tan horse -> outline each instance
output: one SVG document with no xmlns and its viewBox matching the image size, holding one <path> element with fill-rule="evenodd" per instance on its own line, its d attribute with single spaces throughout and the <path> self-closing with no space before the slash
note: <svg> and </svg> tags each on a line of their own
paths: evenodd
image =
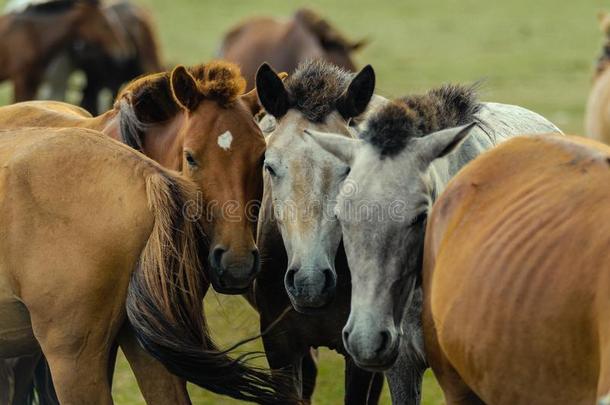
<svg viewBox="0 0 610 405">
<path fill-rule="evenodd" d="M 536 137 L 522 137 L 510 140 L 478 158 L 462 170 L 452 181 L 434 206 L 426 232 L 423 284 L 425 301 L 423 317 L 427 358 L 443 390 L 448 405 L 593 404 L 610 392 L 610 228 L 607 219 L 610 214 L 610 147 L 584 138 L 543 135 Z M 607 404 L 608 397 L 598 403 Z"/>
<path fill-rule="evenodd" d="M 0 72 L 0 80 L 12 80 L 14 87 L 14 101 L 20 101 L 33 99 L 49 62 L 71 42 L 78 38 L 88 43 L 101 48 L 108 54 L 120 59 L 126 54 L 127 50 L 124 43 L 108 21 L 96 0 L 59 0 L 30 6 L 24 11 L 0 16 Z"/>
<path fill-rule="evenodd" d="M 610 144 L 610 68 L 610 28 L 610 15 L 602 11 L 598 16 L 601 31 L 604 33 L 605 41 L 601 54 L 598 59 L 592 87 L 587 104 L 585 115 L 585 124 L 586 134 L 590 137 L 602 142 Z"/>
<path fill-rule="evenodd" d="M 356 42 L 351 41 L 344 36 L 326 20 L 315 12 L 308 9 L 299 9 L 290 20 L 280 20 L 268 17 L 255 17 L 241 23 L 229 31 L 224 38 L 219 53 L 219 57 L 238 64 L 248 82 L 248 90 L 255 86 L 255 75 L 258 68 L 263 62 L 267 62 L 280 71 L 291 73 L 296 69 L 300 62 L 310 59 L 322 59 L 350 71 L 355 71 L 356 67 L 351 57 L 352 53 L 360 49 L 367 43 L 363 40 Z"/>
<path fill-rule="evenodd" d="M 0 332 L 0 357 L 27 355 L 41 348 L 48 361 L 59 399 L 62 404 L 112 404 L 107 374 L 109 350 L 128 316 L 141 342 L 175 371 L 181 372 L 198 384 L 241 399 L 262 403 L 281 403 L 282 399 L 273 390 L 267 374 L 248 368 L 213 349 L 203 319 L 202 300 L 208 286 L 208 275 L 201 270 L 206 258 L 203 229 L 191 217 L 197 206 L 197 187 L 189 181 L 163 168 L 124 145 L 90 130 L 43 128 L 0 132 L 0 294 L 2 325 Z"/>
<path fill-rule="evenodd" d="M 243 293 L 248 287 L 261 266 L 254 240 L 256 219 L 254 201 L 260 200 L 262 192 L 262 163 L 266 143 L 252 116 L 260 110 L 255 90 L 242 96 L 246 84 L 237 67 L 225 62 L 212 62 L 187 69 L 180 65 L 170 72 L 150 75 L 130 83 L 120 95 L 113 109 L 97 117 L 92 117 L 84 110 L 65 103 L 49 101 L 35 101 L 16 104 L 0 108 L 0 128 L 17 128 L 26 126 L 65 127 L 81 127 L 98 130 L 139 150 L 164 166 L 181 172 L 196 183 L 201 191 L 200 199 L 207 204 L 208 212 L 203 220 L 206 233 L 210 239 L 211 280 L 215 290 L 224 293 Z"/>
</svg>

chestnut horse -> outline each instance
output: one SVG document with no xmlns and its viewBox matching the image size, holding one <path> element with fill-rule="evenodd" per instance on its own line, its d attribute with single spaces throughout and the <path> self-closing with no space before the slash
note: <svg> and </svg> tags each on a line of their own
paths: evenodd
<svg viewBox="0 0 610 405">
<path fill-rule="evenodd" d="M 426 350 L 429 362 L 443 390 L 448 405 L 560 404 L 587 405 L 609 403 L 610 382 L 610 228 L 607 219 L 610 215 L 610 147 L 584 138 L 543 135 L 513 139 L 473 161 L 453 179 L 434 206 L 426 232 L 423 285 L 425 300 L 423 318 Z"/>
<path fill-rule="evenodd" d="M 610 144 L 610 47 L 610 15 L 602 11 L 598 16 L 599 20 L 600 28 L 604 35 L 605 41 L 602 51 L 597 63 L 596 70 L 593 80 L 593 84 L 587 104 L 585 115 L 585 122 L 586 134 L 590 137 L 602 142 Z"/>
<path fill-rule="evenodd" d="M 264 62 L 268 62 L 280 71 L 291 73 L 296 69 L 299 63 L 309 59 L 322 59 L 350 71 L 355 71 L 356 67 L 351 57 L 352 53 L 360 49 L 367 43 L 363 40 L 356 42 L 351 41 L 346 38 L 326 20 L 315 12 L 308 9 L 299 9 L 290 20 L 280 20 L 268 17 L 256 17 L 243 22 L 230 30 L 224 37 L 219 53 L 219 57 L 238 64 L 248 82 L 248 89 L 253 88 L 256 70 Z"/>
<path fill-rule="evenodd" d="M 172 370 L 207 388 L 242 399 L 262 403 L 281 403 L 286 400 L 274 390 L 268 374 L 252 369 L 214 349 L 205 326 L 202 301 L 209 284 L 209 275 L 203 270 L 207 255 L 204 231 L 197 217 L 203 209 L 195 184 L 138 153 L 131 148 L 95 131 L 79 128 L 29 128 L 0 132 L 0 160 L 3 164 L 0 180 L 0 311 L 2 317 L 0 332 L 0 357 L 28 355 L 41 349 L 48 361 L 59 400 L 63 404 L 112 404 L 107 374 L 110 349 L 127 317 L 141 343 Z M 135 341 L 131 349 L 141 350 Z M 179 403 L 188 403 L 188 396 L 182 399 Z"/>
<path fill-rule="evenodd" d="M 32 5 L 22 12 L 11 13 L 0 16 L 0 61 L 0 80 L 12 80 L 14 88 L 14 101 L 33 100 L 48 63 L 70 43 L 77 38 L 94 46 L 100 47 L 108 54 L 118 59 L 123 58 L 127 51 L 125 45 L 102 11 L 97 0 L 60 0 Z"/>
<path fill-rule="evenodd" d="M 171 169 L 179 170 L 199 186 L 201 201 L 207 204 L 204 227 L 212 248 L 209 256 L 211 283 L 217 291 L 225 293 L 239 293 L 246 289 L 258 271 L 259 261 L 253 235 L 256 219 L 253 202 L 259 200 L 262 192 L 262 159 L 265 147 L 264 139 L 252 118 L 259 108 L 255 91 L 240 96 L 246 83 L 234 65 L 221 62 L 214 62 L 187 69 L 178 66 L 171 73 L 163 73 L 147 76 L 128 85 L 118 98 L 114 109 L 97 117 L 91 117 L 85 110 L 60 102 L 25 102 L 0 108 L 0 128 L 16 128 L 26 126 L 84 127 L 98 130 L 139 150 Z"/>
</svg>

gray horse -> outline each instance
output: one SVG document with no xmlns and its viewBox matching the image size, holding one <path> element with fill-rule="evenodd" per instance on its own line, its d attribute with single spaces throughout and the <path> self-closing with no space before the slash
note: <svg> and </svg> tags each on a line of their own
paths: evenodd
<svg viewBox="0 0 610 405">
<path fill-rule="evenodd" d="M 428 211 L 451 178 L 472 159 L 506 139 L 517 135 L 560 131 L 556 126 L 538 114 L 517 106 L 478 102 L 473 87 L 445 86 L 422 95 L 407 97 L 384 105 L 364 123 L 359 139 L 306 130 L 314 141 L 352 169 L 344 180 L 333 213 L 339 220 L 352 279 L 351 313 L 343 332 L 344 345 L 359 367 L 375 371 L 400 368 L 405 373 L 423 373 L 421 359 L 423 348 L 419 314 L 421 310 L 421 293 L 419 285 L 425 227 Z"/>
</svg>

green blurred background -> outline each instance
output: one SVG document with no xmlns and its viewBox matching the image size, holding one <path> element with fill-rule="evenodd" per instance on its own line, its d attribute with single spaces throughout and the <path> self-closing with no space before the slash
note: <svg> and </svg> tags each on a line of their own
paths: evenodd
<svg viewBox="0 0 610 405">
<path fill-rule="evenodd" d="M 602 36 L 597 27 L 597 12 L 610 4 L 599 0 L 521 0 L 499 1 L 469 0 L 344 0 L 281 1 L 274 0 L 138 0 L 151 9 L 157 22 L 165 64 L 191 64 L 208 60 L 214 56 L 224 33 L 234 24 L 252 15 L 290 16 L 298 7 L 307 6 L 317 10 L 353 39 L 368 38 L 371 43 L 355 57 L 360 66 L 369 63 L 376 69 L 378 81 L 377 92 L 388 97 L 421 91 L 445 82 L 472 82 L 483 79 L 482 99 L 521 105 L 543 114 L 566 132 L 583 134 L 583 114 L 595 59 L 601 50 Z M 222 346 L 258 332 L 257 316 L 240 297 L 226 297 L 211 293 L 207 299 L 207 312 L 213 333 Z M 341 357 L 327 350 L 321 350 L 318 383 L 314 399 L 315 404 L 330 405 L 343 403 L 343 362 Z M 142 399 L 126 362 L 121 356 L 114 382 L 114 397 L 117 404 L 143 404 Z M 221 398 L 191 386 L 193 404 L 234 404 L 238 401 Z M 424 389 L 424 405 L 443 404 L 442 396 L 432 377 L 428 372 Z M 0 88 L 0 102 L 7 103 L 10 86 L 5 82 Z M 391 404 L 385 389 L 381 404 Z M 248 347 L 260 350 L 260 342 Z"/>
</svg>

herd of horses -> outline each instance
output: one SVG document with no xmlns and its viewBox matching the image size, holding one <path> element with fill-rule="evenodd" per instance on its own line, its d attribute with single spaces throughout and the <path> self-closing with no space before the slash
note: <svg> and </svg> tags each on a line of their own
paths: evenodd
<svg viewBox="0 0 610 405">
<path fill-rule="evenodd" d="M 36 51 L 6 67 L 4 77 L 14 81 L 16 103 L 0 109 L 0 404 L 112 404 L 111 386 L 118 347 L 124 352 L 147 404 L 191 404 L 185 382 L 237 399 L 263 404 L 310 404 L 317 376 L 315 347 L 330 347 L 345 356 L 345 404 L 377 404 L 385 378 L 394 404 L 420 404 L 424 371 L 431 367 L 449 405 L 503 404 L 610 404 L 610 230 L 603 220 L 610 212 L 610 148 L 597 140 L 566 135 L 545 117 L 522 107 L 479 100 L 476 86 L 448 85 L 392 100 L 375 93 L 375 71 L 369 64 L 358 71 L 349 55 L 365 43 L 351 41 L 311 10 L 299 10 L 291 20 L 252 18 L 228 32 L 220 49 L 221 60 L 163 71 L 157 51 L 142 51 L 142 45 L 156 44 L 148 16 L 135 8 L 86 0 L 52 0 L 1 16 L 0 28 L 19 44 L 46 21 L 58 29 L 42 26 L 53 52 Z M 211 339 L 202 302 L 210 286 L 221 294 L 241 294 L 260 315 L 260 331 L 269 370 L 252 365 L 253 352 L 231 357 L 232 348 L 220 350 Z M 32 101 L 48 67 L 63 57 L 74 70 L 88 47 L 94 48 L 94 65 L 109 59 L 143 75 L 122 87 L 119 77 L 100 81 L 88 110 L 59 101 Z M 605 45 L 588 105 L 587 126 L 590 137 L 610 143 L 610 53 Z M 97 115 L 97 93 L 104 86 L 117 93 L 111 108 Z M 125 9 L 145 24 L 109 23 L 108 13 L 120 15 Z M 601 15 L 602 30 L 610 35 L 610 17 Z M 11 32 L 16 27 L 29 32 L 21 37 Z M 74 36 L 87 45 L 75 47 Z"/>
</svg>

